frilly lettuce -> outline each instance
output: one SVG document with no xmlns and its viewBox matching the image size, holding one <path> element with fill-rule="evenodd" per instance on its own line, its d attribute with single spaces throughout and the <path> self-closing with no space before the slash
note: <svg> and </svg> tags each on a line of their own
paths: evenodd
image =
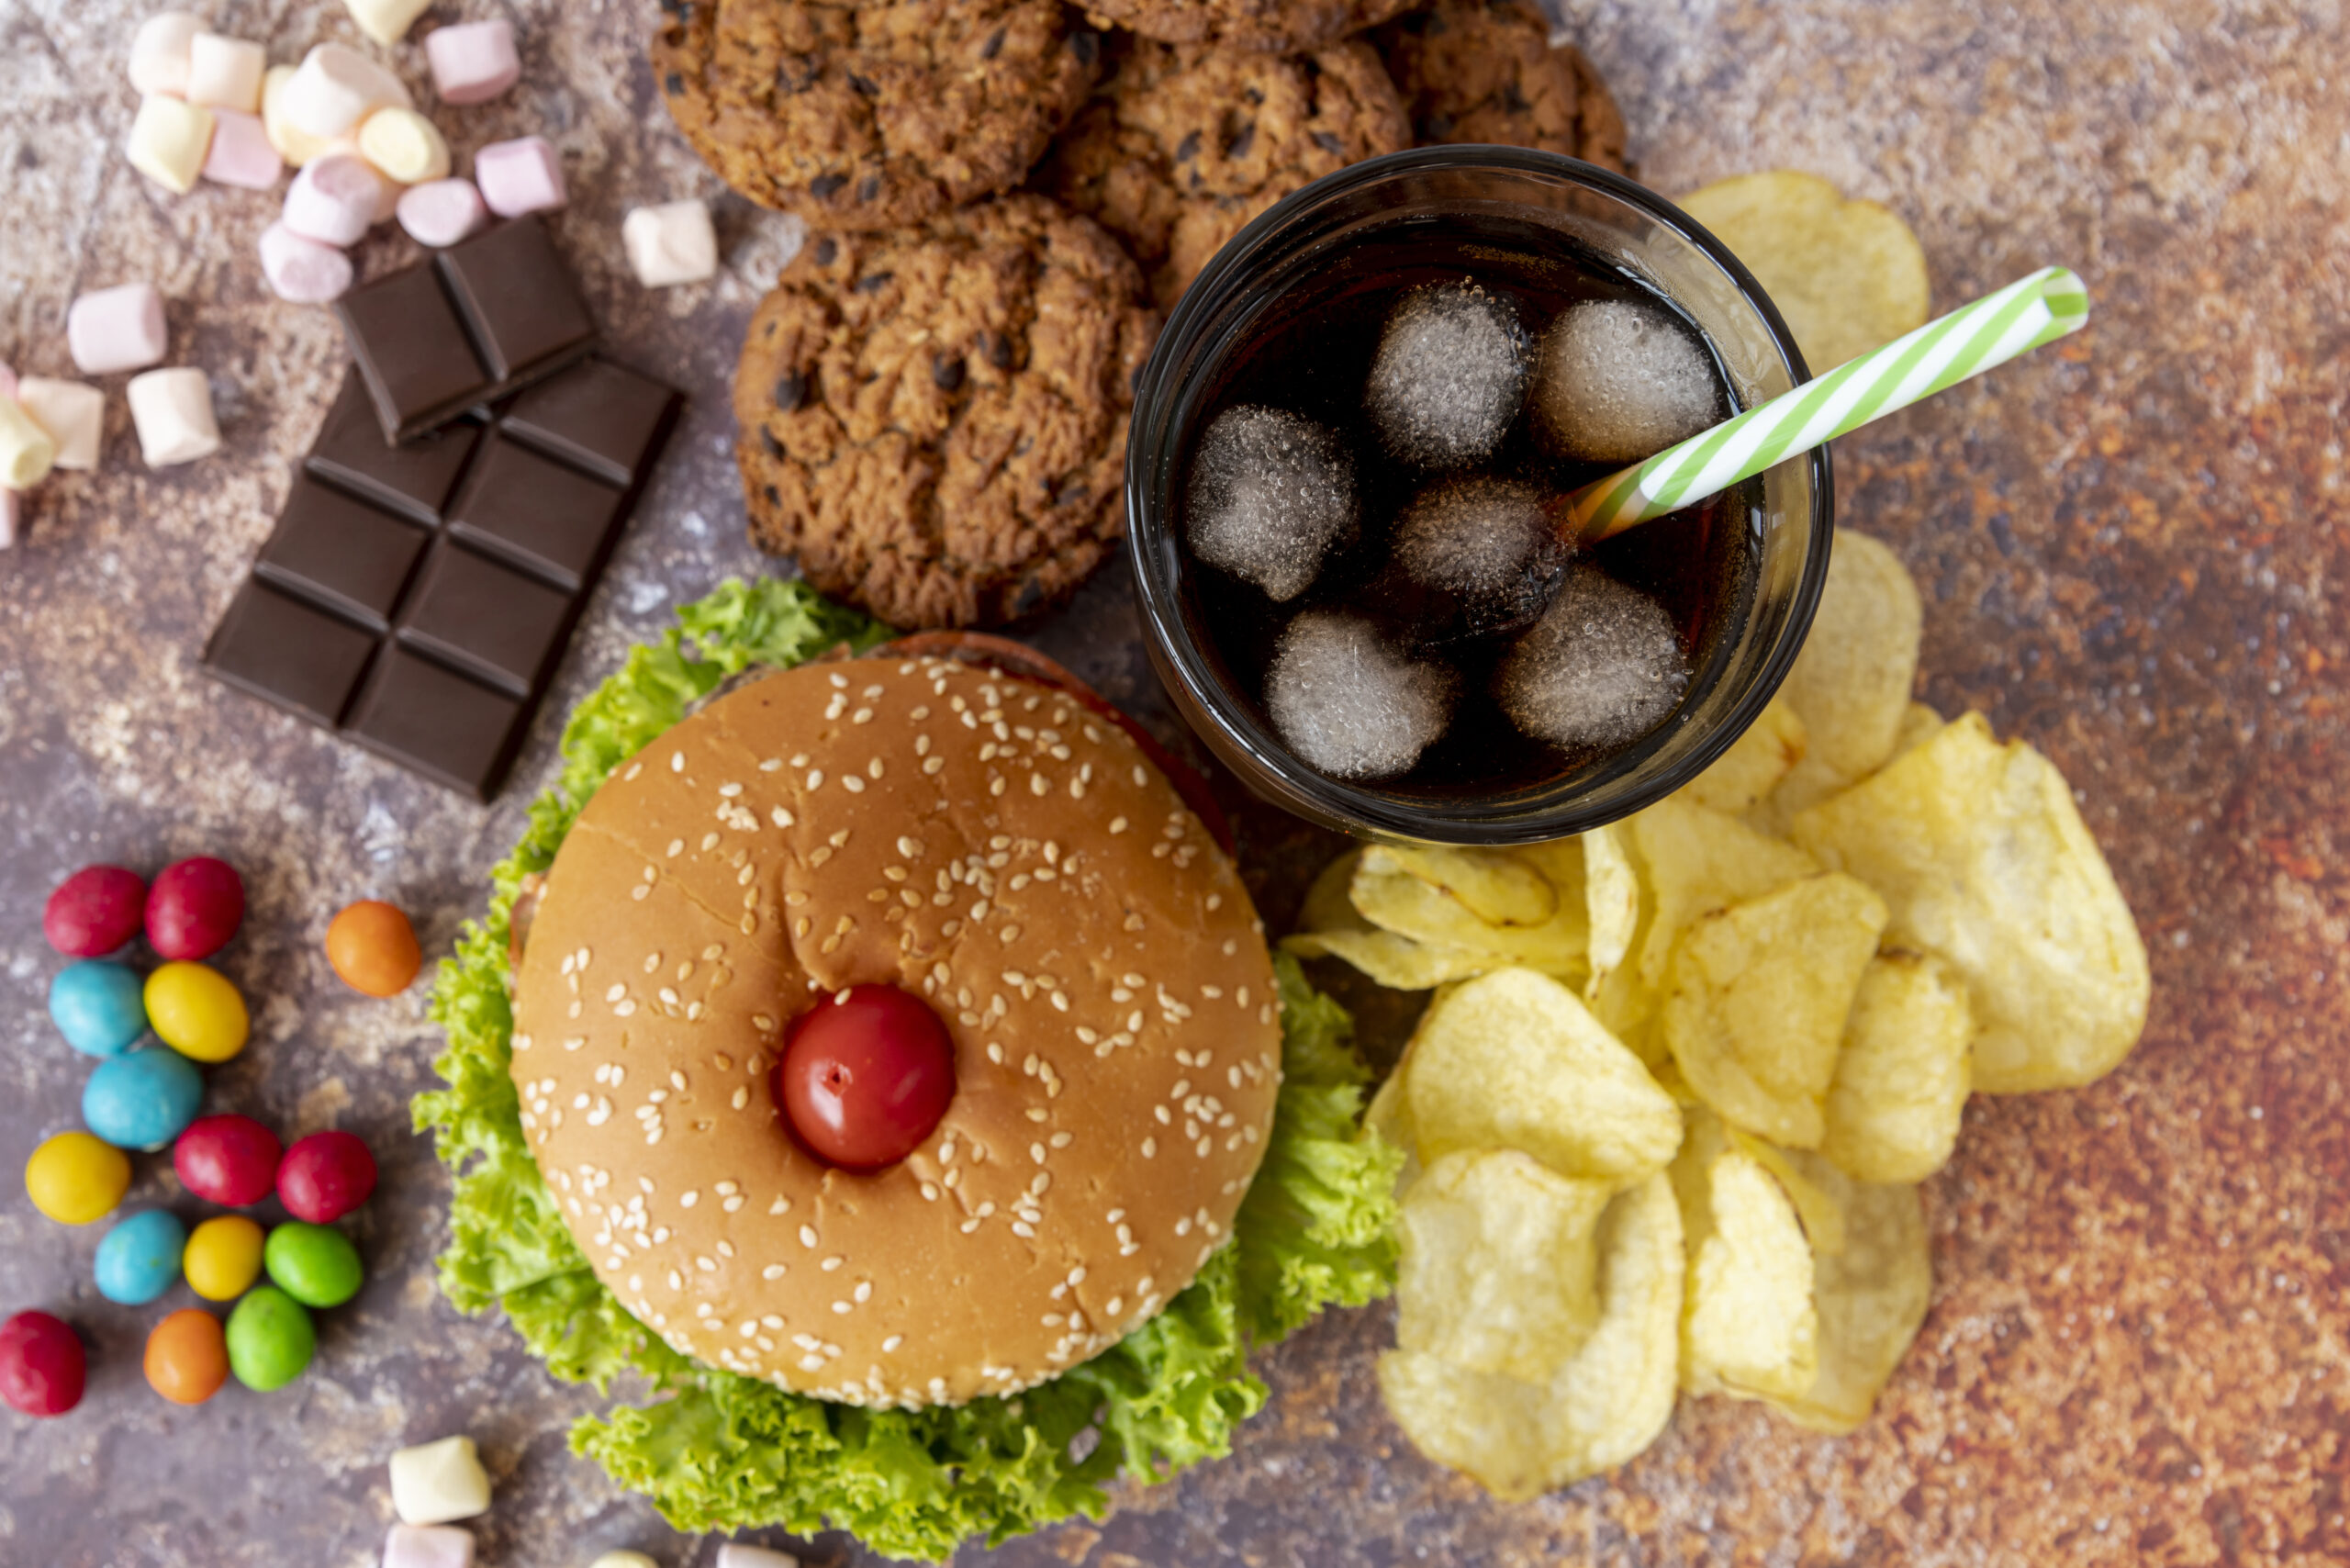
<svg viewBox="0 0 2350 1568">
<path fill-rule="evenodd" d="M 516 890 L 526 874 L 545 870 L 579 809 L 614 768 L 682 718 L 689 705 L 754 662 L 789 666 L 845 643 L 859 652 L 887 637 L 887 628 L 825 601 L 800 582 L 731 583 L 679 613 L 682 627 L 644 646 L 576 709 L 563 735 L 564 769 L 556 786 L 532 804 L 522 841 L 494 870 L 488 914 L 468 927 L 437 979 L 431 1011 L 449 1040 L 435 1067 L 447 1087 L 418 1096 L 414 1114 L 454 1173 L 451 1241 L 440 1257 L 440 1285 L 467 1313 L 498 1305 L 555 1376 L 605 1389 L 624 1372 L 641 1375 L 657 1397 L 576 1422 L 570 1442 L 686 1530 L 778 1524 L 799 1532 L 841 1527 L 889 1555 L 940 1560 L 974 1534 L 997 1541 L 1067 1516 L 1102 1512 L 1105 1484 L 1121 1473 L 1153 1481 L 1229 1450 L 1234 1428 L 1263 1406 L 1267 1389 L 1245 1366 L 1249 1350 L 1276 1341 L 1328 1305 L 1362 1305 L 1393 1282 L 1394 1150 L 1355 1133 L 1366 1075 L 1351 1047 L 1351 1020 L 1279 957 L 1286 1071 L 1267 1156 L 1236 1221 L 1234 1238 L 1158 1316 L 1097 1358 L 1020 1395 L 919 1412 L 869 1410 L 820 1401 L 688 1361 L 642 1327 L 596 1278 L 568 1232 L 525 1144 L 509 1070 L 508 932 Z"/>
</svg>

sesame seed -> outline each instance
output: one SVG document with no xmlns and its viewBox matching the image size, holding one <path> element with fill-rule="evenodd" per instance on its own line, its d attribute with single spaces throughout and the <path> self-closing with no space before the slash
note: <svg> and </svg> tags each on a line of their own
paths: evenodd
<svg viewBox="0 0 2350 1568">
<path fill-rule="evenodd" d="M 806 788 L 811 791 L 820 789 L 823 781 L 824 776 L 821 769 L 810 771 L 807 776 Z"/>
<path fill-rule="evenodd" d="M 904 1335 L 892 1335 L 884 1340 L 881 1349 L 884 1354 L 893 1353 L 904 1343 Z"/>
<path fill-rule="evenodd" d="M 835 1314 L 845 1315 L 853 1310 L 852 1303 L 845 1300 L 835 1300 L 832 1304 L 832 1309 Z"/>
<path fill-rule="evenodd" d="M 1147 1137 L 1142 1141 L 1141 1151 L 1145 1159 L 1150 1159 L 1155 1158 L 1156 1148 L 1156 1137 Z"/>
<path fill-rule="evenodd" d="M 762 1269 L 762 1279 L 771 1281 L 783 1277 L 787 1271 L 786 1266 L 780 1263 L 772 1263 Z"/>
<path fill-rule="evenodd" d="M 685 765 L 685 759 L 681 751 L 675 751 L 670 760 L 671 771 L 682 774 Z"/>
<path fill-rule="evenodd" d="M 843 775 L 842 786 L 852 793 L 862 793 L 865 788 L 865 781 L 854 774 Z"/>
<path fill-rule="evenodd" d="M 811 1226 L 803 1224 L 799 1229 L 799 1238 L 805 1249 L 813 1249 L 818 1243 L 818 1234 Z"/>
<path fill-rule="evenodd" d="M 675 857 L 683 852 L 685 846 L 683 839 L 672 839 L 667 846 L 666 853 L 668 857 Z"/>
</svg>

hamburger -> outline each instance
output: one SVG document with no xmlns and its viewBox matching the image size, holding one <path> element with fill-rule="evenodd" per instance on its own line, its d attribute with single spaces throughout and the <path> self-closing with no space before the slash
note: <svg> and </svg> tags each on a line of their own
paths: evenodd
<svg viewBox="0 0 2350 1568">
<path fill-rule="evenodd" d="M 996 1540 L 1076 1512 L 1099 1513 L 1110 1478 L 1156 1479 L 1228 1449 L 1231 1430 L 1266 1398 L 1245 1358 L 1321 1309 L 1381 1294 L 1392 1275 L 1392 1153 L 1355 1133 L 1362 1081 L 1340 1012 L 1272 956 L 1202 790 L 1090 690 L 1027 651 L 983 638 L 901 643 L 793 583 L 727 587 L 583 703 L 565 733 L 565 768 L 438 983 L 433 1008 L 451 1041 L 417 1113 L 457 1172 L 442 1286 L 461 1309 L 499 1307 L 556 1376 L 597 1383 L 637 1372 L 655 1396 L 579 1422 L 571 1440 L 684 1529 L 844 1527 L 888 1554 L 940 1559 L 973 1533 Z"/>
</svg>

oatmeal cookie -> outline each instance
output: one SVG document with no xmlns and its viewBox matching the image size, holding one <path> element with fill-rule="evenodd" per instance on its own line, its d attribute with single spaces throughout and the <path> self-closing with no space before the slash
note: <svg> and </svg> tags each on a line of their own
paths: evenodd
<svg viewBox="0 0 2350 1568">
<path fill-rule="evenodd" d="M 1379 23 L 1406 8 L 1413 0 L 1080 0 L 1096 22 L 1124 28 L 1148 38 L 1173 43 L 1210 43 L 1280 53 L 1317 48 Z"/>
<path fill-rule="evenodd" d="M 1551 151 L 1624 172 L 1625 125 L 1603 82 L 1582 53 L 1572 46 L 1551 47 L 1550 24 L 1537 0 L 1436 0 L 1436 4 L 1390 21 L 1373 36 L 1393 81 L 1405 100 L 1418 144 L 1502 143 Z"/>
<path fill-rule="evenodd" d="M 911 223 L 1014 186 L 1088 94 L 1095 75 L 1101 37 L 1056 0 L 666 0 L 651 50 L 655 76 L 675 120 L 700 156 L 732 186 L 753 199 L 833 229 L 873 230 Z"/>
<path fill-rule="evenodd" d="M 1031 185 L 1099 221 L 1122 240 L 1143 268 L 1158 303 L 1169 307 L 1215 252 L 1253 218 L 1292 191 L 1356 161 L 1410 145 L 1410 127 L 1400 98 L 1371 48 L 1351 40 L 1310 54 L 1281 56 L 1241 50 L 1165 44 L 1128 36 L 1114 44 L 1105 82 L 1035 174 Z"/>
<path fill-rule="evenodd" d="M 991 625 L 1062 600 L 1090 574 L 1123 530 L 1122 475 L 1133 385 L 1158 330 L 1134 264 L 1100 227 L 1036 195 L 1019 194 L 944 214 L 923 227 L 880 233 L 825 233 L 811 239 L 752 318 L 733 394 L 752 540 L 763 549 L 794 556 L 815 586 L 904 629 Z"/>
</svg>

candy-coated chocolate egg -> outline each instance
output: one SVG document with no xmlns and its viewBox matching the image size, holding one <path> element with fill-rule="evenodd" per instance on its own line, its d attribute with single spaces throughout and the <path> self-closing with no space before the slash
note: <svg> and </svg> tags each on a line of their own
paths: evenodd
<svg viewBox="0 0 2350 1568">
<path fill-rule="evenodd" d="M 269 1392 L 291 1383 L 308 1365 L 315 1350 L 315 1332 L 308 1311 L 288 1294 L 274 1286 L 262 1285 L 248 1293 L 231 1312 L 225 1332 L 230 1369 L 241 1383 L 257 1392 Z"/>
<path fill-rule="evenodd" d="M 155 969 L 147 979 L 143 1000 L 151 1027 L 165 1044 L 189 1058 L 208 1064 L 230 1060 L 244 1047 L 251 1027 L 245 1003 L 233 983 L 210 967 L 196 962 L 170 962 Z"/>
<path fill-rule="evenodd" d="M 102 1296 L 122 1305 L 142 1305 L 162 1295 L 179 1278 L 187 1236 L 186 1227 L 175 1215 L 165 1210 L 146 1210 L 130 1215 L 115 1225 L 99 1242 L 94 1263 L 95 1282 Z"/>
<path fill-rule="evenodd" d="M 196 857 L 173 863 L 156 876 L 146 895 L 145 923 L 150 943 L 159 956 L 170 960 L 197 960 L 214 954 L 233 937 L 241 922 L 245 904 L 244 888 L 240 875 L 225 862 L 211 857 Z"/>
<path fill-rule="evenodd" d="M 52 978 L 47 1000 L 50 1017 L 70 1046 L 84 1055 L 102 1058 L 118 1056 L 129 1049 L 146 1033 L 148 1025 L 143 998 L 143 982 L 134 970 L 119 963 L 86 959 L 65 967 Z"/>
<path fill-rule="evenodd" d="M 166 1400 L 182 1405 L 197 1405 L 208 1399 L 225 1382 L 230 1371 L 226 1342 L 220 1320 L 203 1309 L 190 1307 L 169 1313 L 151 1332 L 145 1347 L 143 1369 L 151 1386 Z"/>
<path fill-rule="evenodd" d="M 203 1097 L 202 1073 L 188 1059 L 172 1051 L 150 1048 L 102 1060 L 92 1073 L 82 1097 L 83 1118 L 92 1133 L 118 1148 L 146 1150 L 161 1148 L 173 1139 L 196 1118 Z"/>
<path fill-rule="evenodd" d="M 39 1146 L 28 1161 L 25 1175 L 27 1193 L 38 1210 L 52 1220 L 70 1225 L 87 1224 L 103 1216 L 119 1203 L 130 1182 L 130 1163 L 123 1151 L 90 1133 L 79 1130 L 58 1134 Z"/>
<path fill-rule="evenodd" d="M 258 1224 L 244 1215 L 219 1215 L 200 1223 L 190 1235 L 184 1255 L 183 1267 L 190 1287 L 201 1298 L 217 1301 L 233 1300 L 249 1289 L 262 1272 L 265 1236 Z"/>
</svg>

